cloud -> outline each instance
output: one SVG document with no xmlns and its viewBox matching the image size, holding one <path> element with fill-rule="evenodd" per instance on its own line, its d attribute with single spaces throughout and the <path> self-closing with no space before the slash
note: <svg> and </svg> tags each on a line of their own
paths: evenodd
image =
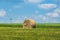
<svg viewBox="0 0 60 40">
<path fill-rule="evenodd" d="M 53 12 L 51 12 L 47 13 L 46 15 L 50 17 L 60 17 L 60 8 L 55 9 Z"/>
<path fill-rule="evenodd" d="M 58 8 L 54 10 L 54 12 L 59 13 L 60 13 L 60 8 Z"/>
<path fill-rule="evenodd" d="M 49 20 L 47 19 L 49 18 L 44 15 L 38 14 L 40 15 L 36 15 L 33 17 L 39 19 L 43 21 Z"/>
<path fill-rule="evenodd" d="M 26 17 L 25 15 L 24 19 L 28 19 L 27 15 Z"/>
<path fill-rule="evenodd" d="M 25 2 L 30 3 L 40 3 L 44 0 L 24 0 Z"/>
<path fill-rule="evenodd" d="M 32 19 L 34 17 L 30 16 L 24 16 L 24 20 L 28 19 Z"/>
<path fill-rule="evenodd" d="M 60 20 L 59 19 L 58 16 L 59 17 L 59 13 L 55 12 L 50 12 L 43 15 L 44 14 L 34 14 L 36 15 L 32 17 L 35 18 L 39 20 L 44 23 L 52 23 L 56 22 L 54 23 L 59 22 L 56 20 Z M 58 19 L 55 19 L 57 18 L 58 18 Z"/>
<path fill-rule="evenodd" d="M 20 23 L 20 20 L 15 20 L 15 23 Z"/>
<path fill-rule="evenodd" d="M 48 18 L 46 17 L 42 17 L 43 22 L 44 21 L 48 20 Z"/>
<path fill-rule="evenodd" d="M 1 9 L 0 12 L 0 17 L 4 17 L 6 13 L 7 12 L 3 9 Z"/>
<path fill-rule="evenodd" d="M 55 4 L 38 4 L 39 9 L 40 8 L 47 9 L 52 8 L 56 8 L 58 6 Z"/>
<path fill-rule="evenodd" d="M 50 17 L 59 17 L 59 14 L 57 13 L 47 13 L 46 15 Z"/>
<path fill-rule="evenodd" d="M 42 20 L 43 21 L 49 20 L 47 19 L 49 18 L 43 15 L 39 15 L 38 18 Z"/>
<path fill-rule="evenodd" d="M 20 18 L 22 17 L 16 17 L 18 18 L 11 21 L 14 23 L 22 23 L 24 21 Z"/>
</svg>

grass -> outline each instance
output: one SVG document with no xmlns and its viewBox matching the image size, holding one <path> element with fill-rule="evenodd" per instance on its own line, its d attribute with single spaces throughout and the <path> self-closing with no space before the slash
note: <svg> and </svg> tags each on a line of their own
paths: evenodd
<svg viewBox="0 0 60 40">
<path fill-rule="evenodd" d="M 37 28 L 60 28 L 60 23 L 38 23 L 37 26 Z M 22 29 L 22 24 L 20 23 L 21 24 L 17 24 L 11 23 L 13 24 L 0 24 L 0 27 L 19 27 L 20 28 L 21 27 Z"/>
<path fill-rule="evenodd" d="M 42 24 L 37 24 L 37 28 L 60 28 L 60 23 L 40 23 Z"/>
<path fill-rule="evenodd" d="M 12 27 L 8 26 L 7 27 L 2 26 L 2 27 L 0 26 L 0 40 L 60 40 L 60 28 L 59 28 L 59 24 L 37 24 L 37 28 L 33 28 L 33 29 L 24 29 L 22 27 L 14 27 L 13 25 Z M 12 25 L 12 24 L 9 24 L 9 25 Z M 55 27 L 55 25 L 58 25 Z M 13 24 L 16 25 L 16 24 Z M 5 25 L 5 24 L 4 24 Z M 49 26 L 50 25 L 50 26 Z M 53 26 L 52 25 L 53 25 Z M 52 26 L 52 27 L 51 27 Z"/>
</svg>

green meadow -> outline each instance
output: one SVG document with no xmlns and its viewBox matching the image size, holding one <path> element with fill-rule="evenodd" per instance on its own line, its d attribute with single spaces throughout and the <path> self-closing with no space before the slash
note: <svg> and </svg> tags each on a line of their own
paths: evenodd
<svg viewBox="0 0 60 40">
<path fill-rule="evenodd" d="M 40 25 L 40 23 L 36 25 L 37 27 L 36 28 L 28 29 L 23 29 L 22 24 L 0 24 L 0 40 L 60 40 L 60 23 L 43 23 L 45 24 L 41 23 Z"/>
</svg>

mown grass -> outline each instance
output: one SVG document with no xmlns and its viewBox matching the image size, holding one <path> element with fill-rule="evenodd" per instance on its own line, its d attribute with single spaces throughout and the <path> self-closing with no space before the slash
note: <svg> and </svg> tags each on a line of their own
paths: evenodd
<svg viewBox="0 0 60 40">
<path fill-rule="evenodd" d="M 19 26 L 19 27 L 16 27 L 16 26 L 14 27 L 13 25 L 11 28 L 10 26 L 4 27 L 4 26 L 1 27 L 0 25 L 0 40 L 60 40 L 60 28 L 58 27 L 59 26 L 59 24 L 37 24 L 37 28 L 33 28 L 33 29 L 24 29 L 22 27 Z M 12 24 L 9 24 L 9 25 L 12 25 Z M 55 25 L 58 25 L 55 27 Z M 3 24 L 6 25 L 6 24 Z M 52 26 L 52 29 L 51 26 Z M 14 24 L 14 25 L 16 25 Z M 18 24 L 17 25 L 18 25 Z M 21 25 L 21 24 L 20 24 Z M 42 26 L 41 26 L 42 25 Z M 46 26 L 47 25 L 47 26 Z M 50 26 L 49 25 L 50 25 Z M 53 26 L 52 25 L 53 25 Z M 54 27 L 55 27 L 55 28 Z"/>
<path fill-rule="evenodd" d="M 3 28 L 1 29 L 0 27 L 0 40 L 60 40 L 60 29 L 58 28 L 42 28 L 30 29 L 17 28 L 7 28 L 9 29 L 5 28 Z"/>
</svg>

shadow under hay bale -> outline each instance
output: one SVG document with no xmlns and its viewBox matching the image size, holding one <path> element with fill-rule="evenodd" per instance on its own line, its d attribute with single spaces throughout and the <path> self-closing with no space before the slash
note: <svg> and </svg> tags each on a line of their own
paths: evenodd
<svg viewBox="0 0 60 40">
<path fill-rule="evenodd" d="M 36 28 L 36 24 L 35 20 L 29 19 L 28 19 L 24 21 L 23 24 L 23 28 Z"/>
</svg>

